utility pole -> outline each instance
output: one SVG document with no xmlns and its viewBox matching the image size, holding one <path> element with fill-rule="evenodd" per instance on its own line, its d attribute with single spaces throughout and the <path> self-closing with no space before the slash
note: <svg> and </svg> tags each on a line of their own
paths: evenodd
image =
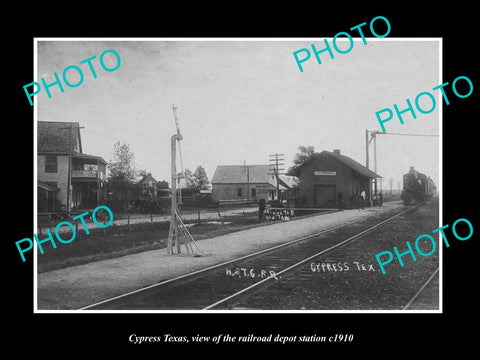
<svg viewBox="0 0 480 360">
<path fill-rule="evenodd" d="M 70 216 L 71 212 L 71 208 L 72 190 L 72 164 L 73 146 L 73 142 L 72 138 L 73 132 L 73 123 L 70 123 L 70 126 L 66 127 L 59 127 L 59 129 L 65 129 L 69 130 L 68 161 L 68 169 L 67 186 L 66 211 L 68 216 Z M 82 127 L 78 126 L 78 129 L 82 129 L 85 127 Z"/>
<path fill-rule="evenodd" d="M 249 168 L 247 165 L 247 206 L 249 205 L 250 197 L 250 185 L 249 172 Z"/>
<path fill-rule="evenodd" d="M 376 135 L 380 134 L 381 135 L 396 135 L 403 136 L 426 137 L 437 137 L 440 135 L 432 134 L 414 134 L 396 133 L 392 133 L 377 131 L 372 131 L 366 130 L 366 164 L 367 170 L 369 167 L 369 146 L 373 139 L 374 142 L 374 172 L 377 173 L 376 142 Z M 375 196 L 377 193 L 377 178 L 375 178 Z M 369 187 L 371 190 L 371 182 L 369 179 Z M 370 203 L 372 206 L 372 201 L 370 196 Z M 369 133 L 371 133 L 371 138 L 369 138 Z"/>
<path fill-rule="evenodd" d="M 369 137 L 369 132 L 370 131 L 366 130 L 366 168 L 369 169 L 369 146 L 373 138 L 373 136 L 371 140 Z M 368 180 L 368 185 L 369 189 L 368 190 L 368 194 L 370 206 L 372 206 L 372 198 L 371 194 L 372 186 L 371 179 Z"/>
<path fill-rule="evenodd" d="M 369 166 L 369 133 L 368 135 L 369 131 L 367 129 L 366 131 L 366 135 L 365 133 L 366 137 L 366 167 L 368 170 Z"/>
<path fill-rule="evenodd" d="M 244 159 L 244 171 L 246 170 L 247 188 L 247 205 L 249 204 L 250 200 L 250 188 L 249 171 L 249 167 L 250 166 L 246 165 L 246 161 Z M 243 195 L 242 197 L 242 202 L 243 200 Z"/>
<path fill-rule="evenodd" d="M 376 142 L 376 132 L 372 132 L 372 135 L 374 143 L 374 172 L 377 173 L 377 161 Z M 377 183 L 378 179 L 377 176 L 374 180 L 374 192 L 376 198 L 377 196 Z"/>
<path fill-rule="evenodd" d="M 72 151 L 73 153 L 72 144 L 72 140 L 73 124 L 70 124 L 69 131 L 69 144 L 68 165 L 68 171 L 67 192 L 67 216 L 70 216 L 71 212 L 71 203 L 73 194 L 72 183 Z"/>
<path fill-rule="evenodd" d="M 284 165 L 284 163 L 280 163 L 279 161 L 284 161 L 284 159 L 279 157 L 285 156 L 282 154 L 275 153 L 275 154 L 268 155 L 273 158 L 269 159 L 270 162 L 274 162 L 274 168 L 269 170 L 273 171 L 273 175 L 275 175 L 276 179 L 277 195 L 277 199 L 280 199 L 280 193 L 279 174 L 280 170 L 284 170 L 284 168 L 279 168 L 279 165 Z M 272 175 L 272 172 L 268 174 Z"/>
<path fill-rule="evenodd" d="M 369 169 L 369 146 L 373 139 L 374 145 L 373 143 L 374 149 L 374 172 L 377 173 L 377 163 L 376 140 L 376 135 L 379 134 L 383 134 L 382 132 L 376 131 L 372 131 L 366 130 L 366 168 Z M 372 202 L 372 184 L 370 179 L 369 182 L 369 198 L 370 206 L 373 206 Z M 377 194 L 377 179 L 375 176 L 374 181 L 374 187 L 373 191 L 375 195 L 376 198 Z M 371 133 L 371 138 L 369 137 L 369 133 Z"/>
</svg>

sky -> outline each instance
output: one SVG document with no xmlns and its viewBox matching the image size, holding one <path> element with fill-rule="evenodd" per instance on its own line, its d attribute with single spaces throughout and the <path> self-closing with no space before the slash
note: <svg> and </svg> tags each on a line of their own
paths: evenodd
<svg viewBox="0 0 480 360">
<path fill-rule="evenodd" d="M 316 151 L 340 149 L 341 153 L 365 165 L 365 131 L 382 131 L 374 113 L 397 104 L 400 110 L 405 109 L 407 97 L 413 104 L 416 95 L 427 90 L 436 98 L 436 107 L 430 114 L 421 114 L 416 109 L 417 119 L 405 112 L 403 125 L 396 117 L 385 124 L 388 133 L 439 135 L 441 94 L 431 88 L 444 83 L 440 77 L 440 43 L 438 39 L 367 39 L 367 46 L 358 37 L 350 53 L 344 54 L 334 53 L 334 59 L 322 53 L 322 64 L 318 64 L 312 51 L 310 59 L 302 64 L 304 71 L 300 72 L 292 53 L 303 48 L 311 49 L 311 43 L 321 50 L 324 38 L 218 39 L 78 39 L 37 39 L 37 83 L 43 77 L 47 84 L 54 82 L 54 71 L 61 77 L 64 69 L 71 65 L 79 66 L 84 74 L 83 82 L 77 87 L 64 86 L 63 94 L 56 85 L 50 88 L 52 97 L 48 98 L 43 88 L 35 97 L 37 121 L 69 121 L 80 122 L 83 152 L 111 160 L 114 142 L 128 143 L 135 156 L 135 167 L 151 173 L 158 180 L 170 181 L 170 138 L 176 131 L 172 106 L 176 106 L 181 132 L 184 138 L 181 142 L 183 167 L 193 170 L 199 165 L 204 167 L 210 180 L 217 165 L 269 164 L 270 154 L 284 153 L 285 170 L 292 165 L 298 146 L 314 146 Z M 411 166 L 428 175 L 439 185 L 439 155 L 440 137 L 403 136 L 382 134 L 377 136 L 377 173 L 382 176 L 386 187 L 392 178 L 394 190 Z M 116 71 L 106 72 L 99 63 L 100 55 L 109 48 L 115 50 L 121 58 L 120 67 Z M 112 53 L 104 55 L 105 67 L 114 68 L 117 61 Z M 94 79 L 88 66 L 79 62 L 96 55 L 91 62 L 98 76 Z M 67 77 L 71 83 L 79 82 L 76 70 L 68 70 Z M 432 106 L 427 97 L 422 97 L 421 106 L 426 109 Z M 373 145 L 370 154 L 370 168 L 373 169 Z M 176 169 L 182 170 L 179 161 Z"/>
</svg>

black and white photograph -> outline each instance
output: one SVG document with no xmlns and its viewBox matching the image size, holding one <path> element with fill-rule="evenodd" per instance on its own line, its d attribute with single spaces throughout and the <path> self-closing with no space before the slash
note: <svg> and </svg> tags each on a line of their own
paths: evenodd
<svg viewBox="0 0 480 360">
<path fill-rule="evenodd" d="M 431 90 L 441 83 L 441 39 L 350 38 L 345 36 L 331 39 L 36 39 L 38 73 L 37 116 L 37 237 L 43 241 L 36 252 L 36 311 L 441 311 L 439 238 L 431 232 L 441 226 L 439 211 L 441 200 L 440 117 L 443 98 L 440 90 Z"/>
<path fill-rule="evenodd" d="M 478 333 L 475 329 L 478 219 L 476 187 L 478 76 L 475 53 L 475 8 L 464 4 L 410 5 L 352 6 L 345 4 L 271 4 L 216 7 L 212 4 L 112 4 L 77 5 L 77 9 L 51 4 L 7 12 L 12 19 L 4 29 L 6 130 L 3 192 L 4 252 L 5 350 L 24 351 L 31 346 L 34 356 L 156 356 L 215 356 L 274 356 L 294 348 L 296 356 L 334 357 L 386 356 L 391 353 L 434 356 L 448 349 L 472 350 Z"/>
</svg>

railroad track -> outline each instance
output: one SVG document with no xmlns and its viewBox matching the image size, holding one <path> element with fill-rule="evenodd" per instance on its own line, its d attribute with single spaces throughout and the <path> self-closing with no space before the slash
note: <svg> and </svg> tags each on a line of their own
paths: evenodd
<svg viewBox="0 0 480 360">
<path fill-rule="evenodd" d="M 420 297 L 422 293 L 427 287 L 435 278 L 439 272 L 439 268 L 438 267 L 435 271 L 420 288 L 415 294 L 402 309 L 403 310 L 410 310 L 410 309 L 415 302 Z"/>
<path fill-rule="evenodd" d="M 236 303 L 247 297 L 264 290 L 297 269 L 316 258 L 350 243 L 394 219 L 418 207 L 412 207 L 406 208 L 402 207 L 383 213 L 374 215 L 342 225 L 252 254 L 156 284 L 84 307 L 79 310 L 209 310 L 228 309 L 234 307 Z"/>
</svg>

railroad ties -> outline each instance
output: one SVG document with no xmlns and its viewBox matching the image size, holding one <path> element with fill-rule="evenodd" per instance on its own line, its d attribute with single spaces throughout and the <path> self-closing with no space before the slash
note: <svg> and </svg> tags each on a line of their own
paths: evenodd
<svg viewBox="0 0 480 360">
<path fill-rule="evenodd" d="M 416 207 L 402 207 L 391 211 L 378 213 L 358 221 L 310 236 L 302 238 L 271 250 L 264 251 L 252 256 L 247 256 L 170 280 L 83 308 L 82 310 L 186 310 L 192 311 L 207 310 L 278 310 L 287 309 L 300 310 L 329 308 L 322 301 L 322 293 L 329 294 L 338 290 L 347 291 L 352 282 L 364 283 L 365 279 L 383 276 L 374 264 L 374 257 L 361 256 L 361 243 L 356 248 L 353 244 L 357 239 L 367 238 L 370 233 L 395 219 L 404 217 L 415 211 Z M 300 286 L 305 292 L 300 302 L 291 296 Z M 341 298 L 338 303 L 330 304 L 334 308 L 345 308 Z M 279 299 L 285 300 L 283 305 L 275 305 Z M 407 302 L 402 300 L 402 306 L 393 305 L 400 308 Z M 313 292 L 305 289 L 317 289 Z M 343 294 L 345 300 L 350 297 Z M 376 306 L 373 302 L 372 309 Z"/>
</svg>

